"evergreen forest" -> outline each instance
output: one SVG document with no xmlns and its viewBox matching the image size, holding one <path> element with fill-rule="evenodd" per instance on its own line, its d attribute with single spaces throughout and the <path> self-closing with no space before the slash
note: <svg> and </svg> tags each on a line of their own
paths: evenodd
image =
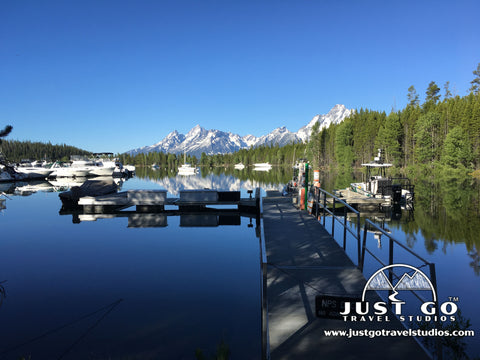
<svg viewBox="0 0 480 360">
<path fill-rule="evenodd" d="M 0 144 L 0 152 L 8 161 L 18 163 L 23 159 L 38 160 L 51 160 L 68 161 L 71 155 L 89 155 L 90 152 L 71 146 L 65 144 L 59 145 L 52 145 L 51 143 L 11 140 L 2 140 Z"/>
</svg>

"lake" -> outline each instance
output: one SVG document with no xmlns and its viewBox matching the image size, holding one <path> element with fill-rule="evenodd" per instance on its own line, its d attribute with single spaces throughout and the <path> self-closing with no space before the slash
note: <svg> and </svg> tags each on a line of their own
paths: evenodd
<svg viewBox="0 0 480 360">
<path fill-rule="evenodd" d="M 228 347 L 232 359 L 257 359 L 261 357 L 261 320 L 259 242 L 255 230 L 255 219 L 242 217 L 239 225 L 211 227 L 195 227 L 181 226 L 181 216 L 169 216 L 162 227 L 129 227 L 129 219 L 121 217 L 74 223 L 72 215 L 59 215 L 61 202 L 53 187 L 44 182 L 33 184 L 1 184 L 9 194 L 0 216 L 1 230 L 0 252 L 1 256 L 0 283 L 6 295 L 0 307 L 0 359 L 30 358 L 35 359 L 109 359 L 118 358 L 141 359 L 195 359 L 197 350 L 209 359 L 221 344 Z M 230 181 L 232 177 L 218 176 L 169 178 L 164 181 L 134 178 L 123 183 L 122 189 L 167 189 L 170 197 L 178 197 L 178 190 L 185 188 L 217 188 L 242 190 L 243 196 L 248 196 L 247 190 L 263 184 L 255 182 Z"/>
<path fill-rule="evenodd" d="M 255 229 L 255 219 L 241 218 L 240 225 L 209 227 L 184 227 L 179 216 L 169 216 L 161 227 L 131 227 L 126 216 L 74 223 L 73 215 L 60 215 L 61 202 L 51 186 L 44 183 L 28 187 L 15 186 L 2 190 L 10 193 L 0 214 L 1 234 L 0 251 L 1 256 L 0 283 L 6 294 L 0 307 L 1 330 L 0 359 L 17 359 L 21 357 L 36 359 L 64 358 L 71 359 L 142 358 L 195 359 L 198 350 L 208 359 L 216 354 L 218 345 L 228 347 L 232 359 L 257 359 L 261 357 L 261 328 L 259 242 Z M 446 177 L 441 179 L 414 179 L 416 190 L 414 211 L 403 209 L 372 218 L 398 240 L 436 266 L 438 292 L 440 301 L 456 296 L 463 316 L 471 322 L 471 328 L 480 334 L 480 314 L 476 307 L 480 294 L 480 210 L 480 187 L 477 181 L 467 178 Z M 279 188 L 290 179 L 291 169 L 278 168 L 268 172 L 236 171 L 230 169 L 217 168 L 211 171 L 202 169 L 202 176 L 177 177 L 165 170 L 138 169 L 138 177 L 124 182 L 121 189 L 167 189 L 169 196 L 178 197 L 179 190 L 194 188 L 212 188 L 222 190 L 240 190 L 243 197 L 248 197 L 247 190 L 259 186 L 263 188 Z M 355 178 L 354 174 L 321 174 L 322 186 L 328 190 L 345 187 Z M 465 351 L 470 357 L 480 356 L 480 343 L 477 337 L 465 339 Z M 388 257 L 387 239 L 380 239 L 374 250 L 381 258 Z M 381 266 L 368 260 L 364 273 L 367 278 Z M 399 252 L 395 254 L 395 262 L 403 263 L 411 260 Z M 66 188 L 57 184 L 56 190 Z M 35 187 L 44 189 L 35 193 Z"/>
<path fill-rule="evenodd" d="M 431 177 L 411 179 L 415 186 L 415 200 L 413 209 L 388 209 L 383 213 L 371 215 L 367 217 L 383 228 L 404 245 L 429 262 L 435 263 L 438 296 L 440 304 L 452 298 L 457 298 L 462 317 L 471 324 L 470 330 L 474 330 L 476 336 L 463 339 L 467 356 L 477 359 L 480 355 L 480 313 L 477 307 L 480 293 L 480 182 L 469 176 L 458 176 L 458 174 L 444 174 Z M 345 188 L 350 182 L 362 180 L 361 174 L 323 174 L 322 186 L 328 190 Z M 384 262 L 388 262 L 389 240 L 384 236 L 374 240 L 374 234 L 369 234 L 369 249 Z M 421 262 L 397 246 L 394 255 L 394 263 L 404 263 L 414 266 L 421 266 Z M 366 279 L 382 266 L 370 256 L 366 256 L 365 273 Z M 347 246 L 347 253 L 356 262 L 356 248 Z M 331 225 L 331 221 L 327 220 L 327 230 Z M 428 274 L 428 268 L 421 269 Z M 336 236 L 337 240 L 340 244 L 340 237 Z"/>
</svg>

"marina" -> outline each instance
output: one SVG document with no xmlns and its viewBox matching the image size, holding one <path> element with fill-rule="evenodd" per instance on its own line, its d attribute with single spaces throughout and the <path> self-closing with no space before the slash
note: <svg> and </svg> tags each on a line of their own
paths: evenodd
<svg viewBox="0 0 480 360">
<path fill-rule="evenodd" d="M 161 352 L 173 357 L 183 354 L 184 358 L 193 358 L 197 346 L 208 355 L 224 340 L 234 358 L 271 359 L 348 357 L 352 353 L 368 353 L 371 359 L 382 358 L 388 349 L 389 358 L 428 358 L 422 345 L 412 338 L 358 338 L 326 337 L 323 330 L 357 329 L 402 331 L 405 325 L 388 312 L 389 323 L 352 323 L 326 316 L 319 307 L 318 300 L 332 298 L 358 299 L 369 276 L 382 266 L 373 259 L 384 259 L 386 265 L 392 260 L 421 266 L 417 257 L 408 258 L 411 254 L 389 238 L 402 238 L 388 223 L 381 227 L 361 218 L 369 213 L 356 213 L 338 197 L 317 186 L 320 200 L 328 193 L 328 202 L 319 201 L 309 212 L 299 209 L 300 201 L 270 189 L 282 186 L 248 180 L 244 182 L 226 175 L 211 175 L 202 172 L 202 176 L 153 179 L 134 178 L 122 180 L 110 194 L 79 196 L 75 208 L 64 208 L 53 186 L 47 187 L 45 183 L 18 186 L 12 183 L 3 201 L 4 233 L 6 237 L 0 249 L 6 257 L 6 271 L 0 281 L 8 296 L 3 300 L 4 320 L 9 332 L 1 332 L 6 344 L 0 351 L 5 353 L 22 338 L 26 340 L 75 318 L 68 308 L 90 313 L 99 302 L 112 308 L 112 314 L 75 349 L 69 358 L 83 358 L 87 349 L 105 353 L 105 345 L 119 349 L 108 354 L 137 354 L 141 351 Z M 59 334 L 10 354 L 48 354 L 54 349 L 66 348 L 80 333 L 72 328 L 59 338 Z M 450 294 L 466 294 L 445 282 L 447 269 L 436 263 L 438 295 L 442 300 Z M 23 292 L 32 295 L 42 285 L 50 282 L 55 279 L 48 294 L 42 295 L 33 303 L 17 300 Z M 13 242 L 13 235 L 19 231 L 15 213 L 30 217 L 32 226 L 21 230 L 23 242 Z M 40 314 L 55 314 L 58 310 L 48 308 L 48 300 L 52 295 L 65 301 L 65 305 L 51 304 L 61 312 L 49 320 Z M 183 330 L 201 322 L 207 331 L 203 337 Z M 27 333 L 22 329 L 36 311 L 39 325 Z M 19 250 L 30 262 L 22 268 L 8 260 L 20 256 Z M 137 340 L 128 342 L 127 327 L 140 334 Z M 466 303 L 461 312 L 471 318 L 471 304 Z M 57 224 L 58 232 L 50 232 L 46 224 Z M 430 256 L 416 246 L 415 251 L 428 260 Z M 170 314 L 159 311 L 157 304 L 162 305 Z M 415 300 L 407 298 L 407 311 Z M 383 213 L 376 211 L 371 213 L 380 218 Z M 28 316 L 23 318 L 19 313 L 27 310 Z M 27 196 L 18 196 L 22 187 Z M 370 301 L 381 301 L 374 294 Z M 194 315 L 189 309 L 205 316 Z M 135 346 L 141 341 L 142 350 Z M 157 342 L 157 349 L 150 347 Z"/>
<path fill-rule="evenodd" d="M 480 68 L 477 21 L 480 1 L 439 2 L 271 1 L 7 1 L 2 5 L 0 172 L 0 360 L 480 360 Z"/>
</svg>

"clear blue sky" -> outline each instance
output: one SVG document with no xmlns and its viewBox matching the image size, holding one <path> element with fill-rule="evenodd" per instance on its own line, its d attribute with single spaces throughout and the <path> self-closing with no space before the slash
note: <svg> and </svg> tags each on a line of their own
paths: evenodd
<svg viewBox="0 0 480 360">
<path fill-rule="evenodd" d="M 480 0 L 437 1 L 261 0 L 175 0 L 168 1 L 74 0 L 1 0 L 0 5 L 0 127 L 10 124 L 15 128 L 8 139 L 27 140 L 69 144 L 93 151 L 121 152 L 158 142 L 175 128 L 184 134 L 197 124 L 243 135 L 263 135 L 282 125 L 295 132 L 315 115 L 327 113 L 338 102 L 348 107 L 390 111 L 394 105 L 398 110 L 405 106 L 408 86 L 414 85 L 422 99 L 430 80 L 442 87 L 449 80 L 452 90 L 462 96 L 466 94 L 480 58 Z"/>
</svg>

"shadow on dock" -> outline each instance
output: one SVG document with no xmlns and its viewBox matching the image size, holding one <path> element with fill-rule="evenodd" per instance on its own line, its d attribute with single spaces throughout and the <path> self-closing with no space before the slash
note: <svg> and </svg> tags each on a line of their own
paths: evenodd
<svg viewBox="0 0 480 360">
<path fill-rule="evenodd" d="M 389 329 L 406 330 L 391 312 L 388 314 L 389 322 L 347 322 L 342 319 L 317 316 L 315 299 L 318 295 L 344 297 L 360 299 L 366 280 L 361 272 L 348 257 L 343 250 L 317 220 L 306 212 L 297 210 L 292 204 L 291 198 L 281 197 L 279 193 L 269 193 L 263 200 L 263 221 L 267 264 L 264 264 L 264 308 L 268 315 L 263 319 L 268 325 L 264 326 L 264 338 L 267 342 L 264 352 L 264 358 L 281 359 L 428 359 L 429 357 L 415 340 L 409 337 L 366 337 L 326 336 L 325 331 L 334 330 L 378 330 Z M 369 301 L 381 301 L 376 293 L 371 292 Z"/>
</svg>

